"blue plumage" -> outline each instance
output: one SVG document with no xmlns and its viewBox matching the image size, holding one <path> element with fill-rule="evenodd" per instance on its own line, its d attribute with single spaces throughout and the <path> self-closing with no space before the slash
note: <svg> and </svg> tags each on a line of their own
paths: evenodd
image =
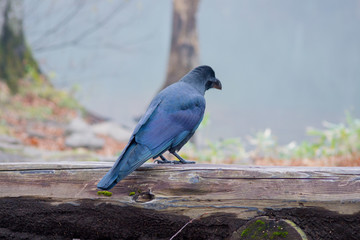
<svg viewBox="0 0 360 240">
<path fill-rule="evenodd" d="M 209 66 L 200 66 L 191 71 L 178 82 L 171 85 L 160 92 L 151 102 L 146 112 L 137 125 L 130 139 L 128 144 L 118 158 L 114 165 L 96 186 L 101 189 L 108 190 L 115 186 L 121 180 L 149 159 L 156 158 L 160 156 L 163 162 L 168 162 L 162 155 L 166 150 L 178 157 L 181 163 L 188 163 L 175 153 L 192 137 L 203 118 L 205 107 L 205 101 L 204 97 L 205 91 L 211 88 L 222 88 L 220 81 L 216 79 L 214 71 Z"/>
</svg>

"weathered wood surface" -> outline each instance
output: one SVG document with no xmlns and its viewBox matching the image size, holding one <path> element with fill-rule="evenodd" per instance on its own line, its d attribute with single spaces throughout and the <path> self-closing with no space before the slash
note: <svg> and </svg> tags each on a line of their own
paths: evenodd
<svg viewBox="0 0 360 240">
<path fill-rule="evenodd" d="M 319 206 L 343 214 L 352 214 L 360 211 L 360 168 L 320 168 L 298 167 L 267 167 L 228 165 L 209 165 L 205 164 L 185 165 L 167 165 L 145 164 L 114 187 L 111 191 L 113 197 L 98 196 L 96 184 L 108 170 L 112 163 L 80 163 L 0 163 L 0 197 L 18 197 L 22 196 L 45 197 L 56 199 L 60 202 L 82 199 L 93 199 L 100 202 L 108 202 L 121 205 L 128 205 L 176 213 L 193 217 L 203 213 L 222 212 L 233 213 L 242 218 L 251 218 L 262 212 L 263 208 L 281 208 Z M 137 193 L 131 197 L 131 193 Z"/>
</svg>

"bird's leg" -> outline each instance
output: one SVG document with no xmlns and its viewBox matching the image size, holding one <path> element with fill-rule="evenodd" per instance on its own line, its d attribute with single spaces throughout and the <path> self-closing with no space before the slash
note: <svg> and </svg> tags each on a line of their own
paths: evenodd
<svg viewBox="0 0 360 240">
<path fill-rule="evenodd" d="M 181 162 L 177 161 L 172 161 L 168 160 L 162 155 L 160 155 L 161 160 L 158 159 L 154 161 L 155 163 L 162 164 L 168 164 L 166 163 L 174 164 L 178 164 Z"/>
<path fill-rule="evenodd" d="M 171 152 L 179 161 L 180 163 L 185 164 L 193 164 L 197 163 L 194 161 L 188 161 L 184 159 L 174 151 L 175 152 Z"/>
</svg>

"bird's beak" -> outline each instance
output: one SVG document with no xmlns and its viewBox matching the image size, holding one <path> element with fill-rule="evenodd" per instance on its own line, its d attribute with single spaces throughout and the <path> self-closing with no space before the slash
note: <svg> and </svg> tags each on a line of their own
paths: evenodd
<svg viewBox="0 0 360 240">
<path fill-rule="evenodd" d="M 221 82 L 217 79 L 216 78 L 212 85 L 212 87 L 217 89 L 222 90 L 222 86 Z"/>
</svg>

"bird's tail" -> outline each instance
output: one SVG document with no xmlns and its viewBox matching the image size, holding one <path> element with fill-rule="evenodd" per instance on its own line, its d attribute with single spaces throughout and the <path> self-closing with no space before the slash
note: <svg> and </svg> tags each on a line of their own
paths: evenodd
<svg viewBox="0 0 360 240">
<path fill-rule="evenodd" d="M 118 158 L 113 166 L 105 176 L 101 180 L 97 185 L 98 189 L 108 190 L 114 187 L 117 183 L 128 175 L 145 162 L 152 157 L 151 151 L 145 146 L 134 141 L 132 141 L 123 151 L 121 155 Z"/>
</svg>

